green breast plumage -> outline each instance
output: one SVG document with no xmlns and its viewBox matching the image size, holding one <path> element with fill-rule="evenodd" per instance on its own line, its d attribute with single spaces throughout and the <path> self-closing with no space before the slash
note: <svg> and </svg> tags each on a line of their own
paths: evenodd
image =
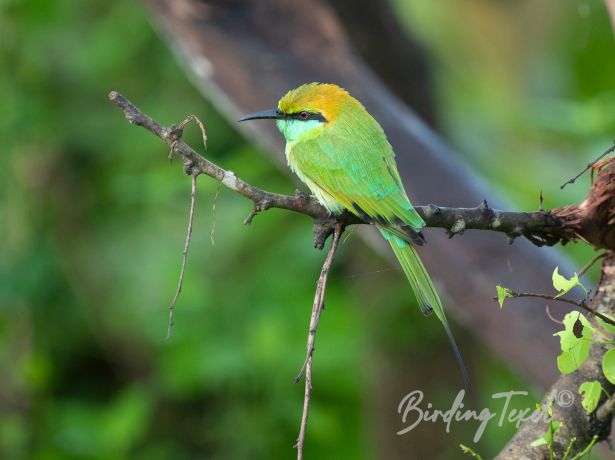
<svg viewBox="0 0 615 460">
<path fill-rule="evenodd" d="M 414 229 L 420 229 L 424 224 L 410 203 L 404 190 L 394 160 L 394 153 L 378 123 L 365 110 L 344 110 L 336 121 L 316 129 L 303 131 L 293 140 L 287 141 L 286 154 L 289 166 L 310 189 L 319 201 L 332 212 L 338 212 L 345 208 L 361 217 L 370 219 L 377 223 L 396 226 L 403 223 Z"/>
</svg>

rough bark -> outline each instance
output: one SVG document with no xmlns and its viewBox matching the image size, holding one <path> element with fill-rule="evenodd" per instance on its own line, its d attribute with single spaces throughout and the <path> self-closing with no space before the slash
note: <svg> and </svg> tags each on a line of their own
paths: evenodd
<svg viewBox="0 0 615 460">
<path fill-rule="evenodd" d="M 615 242 L 615 204 L 615 167 L 612 159 L 607 159 L 598 164 L 592 171 L 592 176 L 595 171 L 600 171 L 591 187 L 588 195 L 580 204 L 568 206 L 554 211 L 554 215 L 564 220 L 568 238 L 579 238 L 591 244 L 597 248 L 615 248 Z"/>
<path fill-rule="evenodd" d="M 605 396 L 602 397 L 604 408 L 600 407 L 592 414 L 588 415 L 581 405 L 581 396 L 577 393 L 581 382 L 598 380 L 609 394 L 613 394 L 615 386 L 608 382 L 602 372 L 601 365 L 602 358 L 607 348 L 606 346 L 594 345 L 586 362 L 574 373 L 567 375 L 561 375 L 546 393 L 541 405 L 546 408 L 552 400 L 553 420 L 563 422 L 562 427 L 555 437 L 553 448 L 556 459 L 564 458 L 564 453 L 574 437 L 568 458 L 572 458 L 578 452 L 582 451 L 591 441 L 594 436 L 598 436 L 598 440 L 607 439 L 611 429 L 613 407 L 611 400 L 604 405 Z M 549 458 L 548 446 L 530 447 L 531 443 L 546 432 L 547 424 L 543 421 L 534 421 L 530 420 L 522 425 L 515 435 L 498 455 L 497 460 L 541 460 Z M 611 253 L 604 260 L 601 273 L 601 279 L 591 306 L 601 313 L 614 317 L 615 313 L 615 254 Z M 572 404 L 562 403 L 572 396 Z"/>
</svg>

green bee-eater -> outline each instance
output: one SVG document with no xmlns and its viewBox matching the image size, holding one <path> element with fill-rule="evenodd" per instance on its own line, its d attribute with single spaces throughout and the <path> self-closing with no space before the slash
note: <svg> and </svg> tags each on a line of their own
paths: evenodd
<svg viewBox="0 0 615 460">
<path fill-rule="evenodd" d="M 468 379 L 466 370 L 443 309 L 441 301 L 429 276 L 413 245 L 423 245 L 425 241 L 420 231 L 426 224 L 409 201 L 396 166 L 393 150 L 381 126 L 367 111 L 362 104 L 343 89 L 333 84 L 309 83 L 290 91 L 279 101 L 277 108 L 245 115 L 240 121 L 256 119 L 274 119 L 286 140 L 286 156 L 289 166 L 308 187 L 320 203 L 332 213 L 339 213 L 346 209 L 375 226 L 390 244 L 401 265 L 416 296 L 423 314 L 435 313 L 442 323 L 450 340 L 467 388 Z"/>
</svg>

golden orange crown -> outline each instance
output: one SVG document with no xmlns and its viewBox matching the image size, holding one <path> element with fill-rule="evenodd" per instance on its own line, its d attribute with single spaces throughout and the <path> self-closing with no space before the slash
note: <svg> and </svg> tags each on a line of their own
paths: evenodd
<svg viewBox="0 0 615 460">
<path fill-rule="evenodd" d="M 310 83 L 298 87 L 288 92 L 278 103 L 278 109 L 285 114 L 293 114 L 302 111 L 306 111 L 320 113 L 329 121 L 335 120 L 343 103 L 354 99 L 346 90 L 334 84 Z"/>
</svg>

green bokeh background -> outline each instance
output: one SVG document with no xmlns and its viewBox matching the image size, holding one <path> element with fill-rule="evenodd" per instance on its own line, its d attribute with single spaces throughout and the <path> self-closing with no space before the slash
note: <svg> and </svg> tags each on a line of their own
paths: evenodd
<svg viewBox="0 0 615 460">
<path fill-rule="evenodd" d="M 218 184 L 199 178 L 195 232 L 172 341 L 165 341 L 168 303 L 175 291 L 188 211 L 190 185 L 179 164 L 166 162 L 164 146 L 152 136 L 127 124 L 105 95 L 117 89 L 162 122 L 171 124 L 194 112 L 206 122 L 209 138 L 208 157 L 253 183 L 274 191 L 291 192 L 298 183 L 260 154 L 196 91 L 148 21 L 147 13 L 138 3 L 117 1 L 0 1 L 0 129 L 3 147 L 0 191 L 0 459 L 263 459 L 292 457 L 301 412 L 303 387 L 291 383 L 303 360 L 310 305 L 323 254 L 312 249 L 310 220 L 276 210 L 257 217 L 250 227 L 240 225 L 251 204 L 222 188 L 212 211 Z M 443 136 L 520 209 L 535 209 L 541 188 L 548 208 L 579 200 L 583 185 L 559 191 L 557 186 L 610 144 L 615 134 L 615 51 L 609 21 L 601 1 L 538 0 L 522 2 L 441 0 L 437 2 L 395 0 L 398 16 L 426 46 L 432 60 Z M 319 330 L 314 394 L 306 449 L 310 458 L 369 459 L 383 454 L 374 426 L 385 416 L 394 427 L 398 414 L 374 414 L 373 393 L 378 386 L 377 356 L 388 353 L 429 364 L 431 353 L 450 354 L 439 325 L 407 307 L 409 293 L 402 276 L 353 235 L 342 246 L 327 288 L 327 309 Z M 494 405 L 489 395 L 509 389 L 530 389 L 532 396 L 519 406 L 526 407 L 542 393 L 517 377 L 491 353 L 460 332 L 476 363 L 472 371 L 481 391 L 475 406 Z M 487 457 L 497 452 L 514 431 L 514 426 L 490 427 L 479 444 L 470 442 L 477 424 L 466 424 L 445 435 L 443 426 L 421 428 L 421 436 L 434 429 L 433 458 L 459 458 L 458 441 L 472 446 Z M 456 391 L 454 381 L 436 381 L 428 393 L 435 407 L 447 407 Z M 580 264 L 590 258 L 591 251 L 580 245 L 565 248 Z M 194 128 L 185 135 L 193 145 L 199 145 L 200 135 Z"/>
</svg>

